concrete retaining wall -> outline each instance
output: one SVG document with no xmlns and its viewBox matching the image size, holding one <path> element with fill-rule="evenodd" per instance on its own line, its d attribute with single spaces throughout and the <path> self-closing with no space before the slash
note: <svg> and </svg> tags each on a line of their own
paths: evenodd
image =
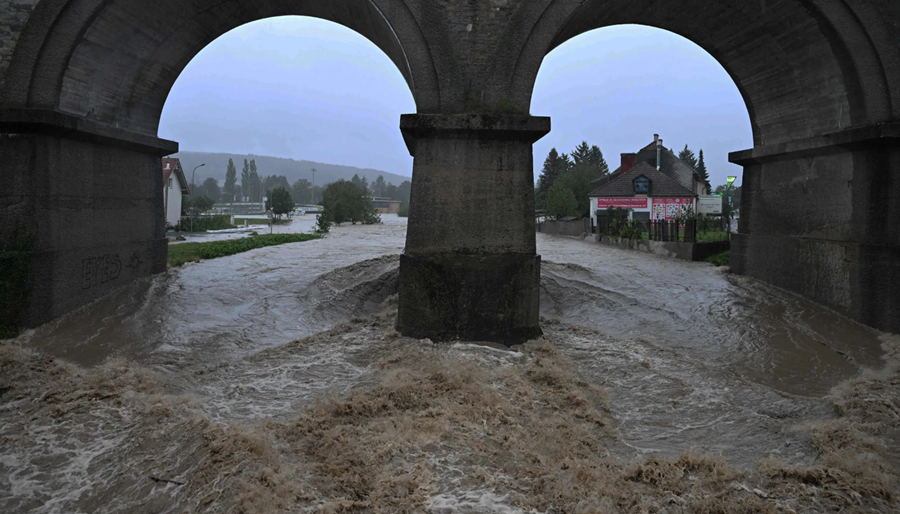
<svg viewBox="0 0 900 514">
<path fill-rule="evenodd" d="M 608 246 L 612 246 L 623 249 L 636 250 L 687 261 L 702 261 L 710 256 L 729 250 L 730 242 L 699 243 L 667 242 L 644 240 L 614 239 L 605 235 L 598 237 L 598 243 Z"/>
<path fill-rule="evenodd" d="M 546 221 L 537 225 L 537 231 L 543 233 L 551 235 L 556 235 L 574 237 L 578 237 L 590 231 L 585 229 L 585 220 L 578 220 L 576 221 L 568 221 L 564 222 L 560 221 Z"/>
</svg>

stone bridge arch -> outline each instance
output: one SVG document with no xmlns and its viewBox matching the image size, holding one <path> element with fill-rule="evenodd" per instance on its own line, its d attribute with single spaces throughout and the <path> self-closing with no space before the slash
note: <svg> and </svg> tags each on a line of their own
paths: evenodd
<svg viewBox="0 0 900 514">
<path fill-rule="evenodd" d="M 866 5 L 839 1 L 800 0 L 725 2 L 709 5 L 696 2 L 634 2 L 625 0 L 574 2 L 557 0 L 530 14 L 529 19 L 514 26 L 523 34 L 506 36 L 522 42 L 507 55 L 498 54 L 497 61 L 505 63 L 507 73 L 497 73 L 506 83 L 492 82 L 493 89 L 506 92 L 517 107 L 528 109 L 535 80 L 544 56 L 564 42 L 594 29 L 623 24 L 644 25 L 676 33 L 700 46 L 719 62 L 733 79 L 748 107 L 756 146 L 765 146 L 832 133 L 853 127 L 889 121 L 900 114 L 900 76 L 896 68 L 900 61 L 895 47 L 877 19 L 878 14 Z M 860 16 L 868 16 L 870 24 L 865 26 Z"/>
<path fill-rule="evenodd" d="M 675 32 L 705 48 L 730 73 L 748 105 L 755 147 L 730 156 L 745 169 L 741 233 L 733 240 L 732 269 L 793 290 L 870 325 L 900 333 L 900 175 L 900 5 L 894 0 L 332 0 L 156 0 L 19 0 L 0 12 L 0 34 L 8 34 L 0 50 L 0 161 L 4 188 L 0 190 L 0 239 L 21 223 L 36 234 L 32 297 L 24 315 L 26 326 L 41 323 L 86 303 L 120 283 L 164 270 L 165 256 L 159 156 L 175 152 L 178 144 L 156 138 L 160 110 L 176 77 L 193 55 L 226 30 L 263 17 L 297 14 L 332 20 L 360 33 L 384 51 L 408 80 L 418 111 L 402 117 L 399 124 L 414 160 L 410 221 L 401 270 L 398 327 L 404 334 L 518 341 L 540 333 L 538 314 L 540 267 L 534 240 L 532 143 L 550 130 L 550 119 L 528 114 L 534 81 L 545 55 L 558 45 L 588 30 L 632 22 Z"/>
<path fill-rule="evenodd" d="M 35 326 L 70 311 L 128 281 L 165 270 L 167 250 L 164 227 L 160 157 L 179 151 L 177 143 L 157 138 L 160 115 L 173 84 L 193 57 L 220 35 L 249 22 L 278 16 L 299 15 L 333 21 L 358 33 L 383 50 L 406 80 L 419 113 L 438 112 L 457 99 L 440 84 L 439 75 L 452 76 L 453 58 L 440 23 L 400 0 L 203 0 L 188 2 L 177 0 L 28 0 L 14 4 L 18 12 L 0 10 L 0 34 L 7 33 L 0 55 L 0 153 L 6 185 L 0 195 L 0 240 L 19 227 L 35 235 L 31 301 L 21 316 L 25 325 Z"/>
<path fill-rule="evenodd" d="M 409 86 L 419 112 L 438 112 L 442 104 L 440 84 L 437 77 L 441 59 L 436 60 L 414 13 L 398 0 L 340 0 L 329 2 L 277 0 L 256 1 L 242 0 L 183 2 L 176 0 L 153 2 L 134 0 L 85 0 L 61 1 L 45 0 L 38 3 L 19 39 L 6 78 L 1 101 L 8 107 L 41 108 L 85 118 L 121 129 L 155 136 L 162 107 L 174 82 L 192 58 L 216 38 L 237 27 L 260 19 L 290 15 L 310 16 L 338 23 L 362 35 L 382 50 L 397 67 Z M 439 28 L 428 27 L 432 40 Z"/>
<path fill-rule="evenodd" d="M 741 231 L 732 244 L 732 269 L 803 294 L 867 324 L 896 332 L 900 327 L 900 225 L 891 221 L 900 216 L 900 54 L 900 7 L 879 1 L 815 0 L 752 0 L 729 2 L 602 0 L 574 1 L 523 2 L 503 37 L 509 44 L 500 46 L 482 86 L 494 102 L 508 102 L 528 113 L 534 84 L 544 57 L 557 46 L 590 30 L 621 24 L 645 25 L 676 33 L 702 47 L 726 69 L 743 96 L 751 121 L 755 148 L 731 153 L 730 160 L 745 167 Z"/>
</svg>

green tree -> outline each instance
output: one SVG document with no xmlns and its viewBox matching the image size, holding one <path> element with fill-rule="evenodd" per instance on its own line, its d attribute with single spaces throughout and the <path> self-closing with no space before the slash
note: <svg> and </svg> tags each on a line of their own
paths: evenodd
<svg viewBox="0 0 900 514">
<path fill-rule="evenodd" d="M 536 204 L 539 206 L 545 206 L 547 193 L 559 177 L 567 168 L 566 164 L 562 159 L 554 146 L 549 152 L 544 162 L 541 173 L 539 176 L 537 187 Z"/>
<path fill-rule="evenodd" d="M 729 190 L 728 194 L 732 199 L 734 209 L 739 209 L 741 204 L 741 188 L 739 185 L 738 187 L 732 186 Z M 724 197 L 727 186 L 724 184 L 716 187 L 715 192 L 722 193 Z M 727 199 L 723 200 L 724 204 L 727 204 Z"/>
<path fill-rule="evenodd" d="M 251 160 L 249 164 L 249 173 L 252 197 L 250 201 L 260 202 L 262 198 L 262 183 L 256 165 L 255 160 Z"/>
<path fill-rule="evenodd" d="M 709 183 L 709 177 L 707 169 L 704 160 L 704 153 L 702 149 L 699 152 L 699 158 L 698 163 L 696 168 L 700 176 L 704 182 L 708 185 Z"/>
<path fill-rule="evenodd" d="M 578 212 L 578 203 L 573 192 L 566 187 L 562 183 L 557 183 L 552 186 L 548 192 L 547 197 L 547 213 L 550 218 L 555 219 L 570 216 L 577 216 Z"/>
<path fill-rule="evenodd" d="M 586 216 L 590 215 L 590 204 L 589 195 L 593 191 L 594 187 L 593 181 L 602 176 L 598 168 L 592 165 L 588 162 L 584 161 L 563 174 L 556 182 L 572 192 L 577 203 L 576 214 L 571 215 Z"/>
<path fill-rule="evenodd" d="M 312 191 L 313 203 L 316 204 L 321 203 L 323 195 L 324 187 L 316 185 L 312 187 Z"/>
<path fill-rule="evenodd" d="M 397 198 L 398 187 L 388 181 L 384 189 L 383 193 L 381 196 L 395 200 L 399 200 L 398 196 Z"/>
<path fill-rule="evenodd" d="M 591 148 L 586 141 L 582 141 L 571 153 L 571 157 L 574 165 L 576 166 L 583 163 L 587 163 L 589 158 Z"/>
<path fill-rule="evenodd" d="M 562 153 L 559 157 L 562 164 L 561 169 L 563 173 L 568 170 L 572 168 L 574 164 L 572 160 L 570 155 L 566 153 Z"/>
<path fill-rule="evenodd" d="M 233 202 L 237 193 L 235 188 L 236 182 L 236 169 L 232 159 L 230 157 L 226 171 L 224 188 L 224 193 L 227 201 Z"/>
<path fill-rule="evenodd" d="M 371 202 L 366 196 L 362 189 L 345 180 L 339 180 L 328 185 L 323 192 L 323 204 L 327 219 L 332 222 L 338 224 L 345 222 L 371 224 L 381 222 L 380 217 L 374 209 Z"/>
<path fill-rule="evenodd" d="M 268 198 L 265 205 L 266 209 L 272 208 L 276 216 L 281 217 L 281 215 L 291 212 L 294 206 L 294 203 L 290 193 L 286 188 L 279 186 L 270 191 L 266 195 Z"/>
<path fill-rule="evenodd" d="M 698 165 L 697 159 L 693 151 L 689 149 L 687 143 L 684 149 L 678 154 L 678 158 L 686 164 L 688 164 L 691 168 L 696 169 Z"/>
<path fill-rule="evenodd" d="M 597 170 L 597 178 L 609 175 L 609 167 L 599 147 L 593 144 L 590 149 L 588 155 L 587 162 Z"/>
<path fill-rule="evenodd" d="M 358 174 L 354 174 L 350 181 L 353 185 L 361 189 L 363 188 L 362 181 Z"/>
<path fill-rule="evenodd" d="M 383 197 L 386 189 L 386 185 L 387 185 L 383 176 L 380 174 L 372 185 L 373 194 L 377 195 L 379 197 Z"/>
<path fill-rule="evenodd" d="M 202 194 L 208 197 L 214 201 L 219 201 L 221 197 L 221 190 L 216 179 L 209 177 L 201 184 L 198 189 L 200 194 Z"/>
<path fill-rule="evenodd" d="M 253 200 L 250 196 L 253 190 L 252 181 L 250 174 L 250 168 L 248 160 L 244 158 L 243 166 L 241 174 L 241 187 L 243 196 L 248 197 L 248 202 Z"/>
<path fill-rule="evenodd" d="M 411 190 L 411 181 L 407 180 L 401 183 L 397 188 L 396 197 L 392 197 L 392 199 L 399 200 L 408 204 L 410 202 Z"/>
<path fill-rule="evenodd" d="M 311 200 L 311 191 L 312 185 L 310 181 L 306 179 L 298 179 L 291 187 L 291 195 L 295 202 L 304 203 Z"/>
<path fill-rule="evenodd" d="M 366 195 L 370 195 L 370 190 L 368 182 L 365 176 L 364 176 L 360 178 L 361 184 L 361 188 L 364 194 Z"/>
<path fill-rule="evenodd" d="M 188 211 L 195 215 L 209 211 L 215 203 L 212 199 L 204 195 L 201 195 L 183 202 L 183 210 Z"/>
</svg>

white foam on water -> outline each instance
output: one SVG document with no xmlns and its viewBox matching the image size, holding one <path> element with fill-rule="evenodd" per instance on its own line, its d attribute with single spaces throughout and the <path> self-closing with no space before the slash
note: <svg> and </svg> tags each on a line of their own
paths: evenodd
<svg viewBox="0 0 900 514">
<path fill-rule="evenodd" d="M 470 490 L 468 491 L 459 491 L 452 493 L 441 493 L 430 498 L 428 504 L 427 511 L 434 514 L 536 514 L 537 511 L 520 509 L 509 504 L 509 494 L 501 495 L 489 490 Z"/>
</svg>

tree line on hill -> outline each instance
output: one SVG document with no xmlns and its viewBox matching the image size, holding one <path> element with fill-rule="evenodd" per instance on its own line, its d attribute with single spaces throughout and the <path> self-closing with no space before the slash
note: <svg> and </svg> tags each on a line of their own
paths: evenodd
<svg viewBox="0 0 900 514">
<path fill-rule="evenodd" d="M 294 203 L 298 204 L 309 203 L 316 204 L 323 202 L 326 186 L 313 185 L 308 179 L 300 179 L 290 185 L 285 175 L 269 175 L 261 177 L 254 158 L 244 161 L 239 184 L 237 171 L 233 159 L 229 158 L 225 176 L 225 182 L 221 187 L 215 178 L 210 177 L 192 188 L 192 193 L 184 202 L 185 210 L 192 208 L 200 212 L 207 212 L 215 203 L 248 202 L 262 202 L 262 198 L 272 198 L 276 189 L 282 189 L 288 193 Z M 387 198 L 401 202 L 401 209 L 408 206 L 411 188 L 411 183 L 408 179 L 397 186 L 389 182 L 381 175 L 370 185 L 366 178 L 355 174 L 350 181 L 338 180 L 356 186 L 364 196 Z M 279 203 L 283 203 L 284 193 L 279 193 Z"/>
</svg>

